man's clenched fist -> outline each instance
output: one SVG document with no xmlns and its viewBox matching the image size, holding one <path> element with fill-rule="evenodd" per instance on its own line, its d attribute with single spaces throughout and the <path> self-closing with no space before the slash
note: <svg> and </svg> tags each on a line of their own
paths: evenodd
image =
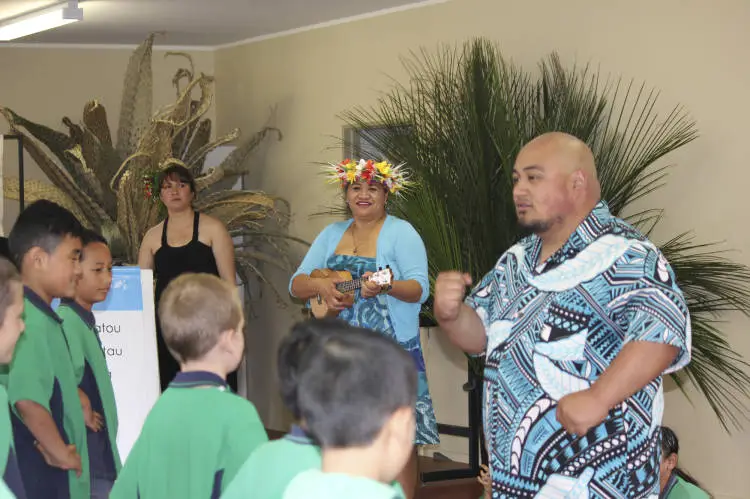
<svg viewBox="0 0 750 499">
<path fill-rule="evenodd" d="M 438 322 L 450 322 L 457 319 L 466 293 L 466 287 L 472 284 L 471 276 L 465 273 L 454 271 L 446 271 L 439 274 L 436 280 L 434 295 L 434 313 Z"/>
</svg>

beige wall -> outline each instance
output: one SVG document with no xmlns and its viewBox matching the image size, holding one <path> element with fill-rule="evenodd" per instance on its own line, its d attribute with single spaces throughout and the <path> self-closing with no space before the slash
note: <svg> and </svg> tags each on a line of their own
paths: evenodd
<svg viewBox="0 0 750 499">
<path fill-rule="evenodd" d="M 89 100 L 99 99 L 106 108 L 112 134 L 116 137 L 124 75 L 132 49 L 113 49 L 9 48 L 0 46 L 0 106 L 8 107 L 27 119 L 66 132 L 61 120 L 65 115 L 75 122 L 81 122 L 84 104 Z M 176 97 L 170 82 L 174 71 L 183 65 L 185 59 L 171 58 L 164 60 L 164 51 L 155 51 L 153 57 L 154 107 L 167 105 Z M 214 70 L 214 52 L 192 52 L 196 70 L 212 74 Z M 7 176 L 16 176 L 17 168 L 16 142 L 6 142 L 4 171 Z M 3 226 L 7 235 L 18 213 L 18 202 L 7 200 L 5 204 Z M 26 179 L 47 180 L 36 165 L 26 154 L 25 159 Z M 8 124 L 0 117 L 0 133 L 8 133 Z M 211 108 L 209 116 L 215 117 L 215 108 Z"/>
<path fill-rule="evenodd" d="M 294 215 L 291 231 L 311 240 L 326 223 L 326 219 L 309 219 L 309 214 L 333 199 L 335 191 L 322 185 L 313 162 L 340 159 L 334 137 L 341 135 L 341 123 L 334 115 L 352 106 L 374 103 L 378 91 L 386 90 L 389 76 L 403 77 L 398 57 L 422 46 L 433 47 L 440 42 L 453 43 L 479 34 L 499 41 L 506 55 L 530 68 L 553 49 L 559 51 L 564 61 L 599 64 L 603 73 L 644 81 L 662 91 L 661 109 L 680 103 L 686 106 L 699 123 L 701 138 L 669 159 L 679 165 L 669 178 L 669 186 L 652 197 L 651 204 L 669 209 L 656 237 L 665 237 L 693 228 L 702 240 L 726 240 L 740 262 L 750 263 L 750 236 L 741 205 L 748 181 L 745 130 L 750 108 L 750 68 L 747 64 L 750 41 L 750 4 L 744 0 L 705 1 L 701 0 L 626 1 L 568 0 L 564 1 L 453 0 L 443 4 L 217 51 L 216 56 L 219 132 L 237 126 L 253 130 L 265 122 L 274 107 L 273 121 L 286 134 L 283 143 L 270 145 L 252 177 L 254 186 L 291 199 Z M 727 436 L 699 398 L 692 407 L 681 394 L 671 391 L 667 396 L 666 422 L 674 426 L 682 439 L 682 463 L 704 481 L 716 497 L 747 497 L 750 486 L 750 429 Z M 286 423 L 273 383 L 274 348 L 296 315 L 297 307 L 282 311 L 270 306 L 255 321 L 256 333 L 250 344 L 251 394 L 271 427 Z M 747 320 L 731 316 L 725 328 L 736 350 L 750 358 Z M 449 381 L 430 372 L 433 392 L 443 389 Z"/>
</svg>

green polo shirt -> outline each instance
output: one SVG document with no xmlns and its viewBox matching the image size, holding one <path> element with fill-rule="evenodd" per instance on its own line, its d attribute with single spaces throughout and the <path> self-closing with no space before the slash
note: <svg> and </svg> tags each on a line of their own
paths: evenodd
<svg viewBox="0 0 750 499">
<path fill-rule="evenodd" d="M 707 493 L 700 488 L 675 475 L 675 479 L 670 481 L 667 486 L 669 490 L 666 490 L 665 499 L 708 499 L 711 497 Z"/>
<path fill-rule="evenodd" d="M 75 471 L 66 471 L 47 465 L 38 449 L 34 446 L 35 438 L 23 424 L 15 409 L 12 419 L 16 455 L 28 498 L 55 498 L 86 499 L 90 498 L 89 485 L 89 468 L 84 418 L 78 393 L 78 386 L 68 345 L 59 316 L 32 290 L 25 288 L 24 319 L 26 327 L 16 346 L 8 377 L 8 393 L 11 405 L 14 409 L 17 402 L 25 400 L 37 403 L 50 413 L 63 440 L 69 444 L 74 444 L 81 457 L 82 473 L 78 478 Z"/>
<path fill-rule="evenodd" d="M 321 458 L 320 451 L 298 426 L 294 426 L 289 434 L 280 439 L 265 443 L 252 453 L 242 466 L 235 477 L 222 495 L 222 499 L 246 499 L 252 491 L 253 499 L 280 499 L 289 483 L 297 474 L 310 469 L 319 469 L 321 465 Z"/>
<path fill-rule="evenodd" d="M 9 413 L 8 396 L 5 387 L 0 386 L 0 476 L 4 474 L 8 460 L 9 454 L 12 450 L 12 427 Z"/>
<path fill-rule="evenodd" d="M 13 444 L 13 434 L 8 401 L 8 396 L 5 387 L 0 386 L 0 474 L 3 484 L 12 493 L 16 496 L 25 498 L 26 496 Z"/>
<path fill-rule="evenodd" d="M 231 392 L 225 381 L 215 374 L 206 372 L 180 372 L 175 378 L 151 410 L 111 492 L 110 499 L 164 499 L 169 498 L 192 499 L 217 499 L 234 477 L 242 464 L 257 447 L 268 440 L 266 432 L 254 406 L 247 400 Z"/>
<path fill-rule="evenodd" d="M 118 416 L 111 379 L 100 339 L 97 331 L 93 314 L 72 300 L 63 300 L 56 312 L 63 321 L 63 327 L 69 346 L 79 388 L 88 396 L 93 410 L 103 416 L 105 428 L 97 433 L 87 428 L 87 439 L 91 478 L 114 479 L 121 466 L 117 443 Z"/>
<path fill-rule="evenodd" d="M 0 480 L 0 499 L 17 499 L 16 497 L 4 482 Z"/>
<path fill-rule="evenodd" d="M 286 488 L 295 477 L 304 471 L 321 468 L 322 460 L 320 449 L 299 426 L 294 425 L 288 434 L 280 439 L 265 443 L 252 453 L 242 466 L 233 480 L 222 495 L 221 499 L 245 499 L 251 491 L 253 499 L 281 499 Z M 403 490 L 398 482 L 393 482 L 392 487 L 399 497 L 403 497 Z"/>
<path fill-rule="evenodd" d="M 359 499 L 403 499 L 404 495 L 395 490 L 393 486 L 367 478 L 337 473 L 326 473 L 319 470 L 309 470 L 301 473 L 292 480 L 283 495 L 283 499 L 305 499 L 314 498 L 337 499 L 349 499 L 355 497 Z"/>
</svg>

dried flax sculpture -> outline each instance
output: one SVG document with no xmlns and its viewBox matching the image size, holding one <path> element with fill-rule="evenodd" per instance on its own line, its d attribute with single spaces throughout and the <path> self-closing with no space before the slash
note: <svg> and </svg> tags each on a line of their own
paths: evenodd
<svg viewBox="0 0 750 499">
<path fill-rule="evenodd" d="M 152 54 L 154 35 L 150 35 L 133 53 L 126 70 L 116 144 L 112 140 L 104 106 L 94 99 L 84 106 L 82 123 L 77 124 L 65 116 L 62 121 L 69 131 L 65 134 L 25 119 L 8 108 L 0 108 L 12 131 L 24 136 L 25 149 L 52 182 L 25 181 L 25 200 L 50 199 L 69 209 L 87 226 L 100 231 L 110 241 L 115 259 L 123 263 L 135 263 L 142 238 L 149 228 L 159 222 L 164 213 L 152 181 L 159 171 L 173 164 L 185 165 L 195 176 L 198 193 L 195 209 L 221 219 L 236 240 L 236 258 L 238 273 L 245 284 L 257 280 L 268 283 L 262 264 L 268 263 L 290 272 L 295 267 L 289 258 L 288 241 L 306 243 L 287 234 L 289 207 L 285 200 L 257 191 L 231 189 L 237 178 L 249 171 L 248 157 L 269 133 L 281 139 L 280 130 L 267 127 L 240 142 L 235 150 L 217 167 L 203 171 L 207 154 L 217 147 L 235 141 L 241 135 L 238 129 L 211 141 L 211 120 L 203 118 L 213 102 L 213 77 L 203 74 L 196 75 L 191 58 L 187 54 L 167 53 L 187 58 L 190 67 L 178 69 L 172 81 L 178 95 L 174 103 L 152 113 Z M 19 187 L 17 178 L 5 178 L 4 191 L 6 198 L 18 199 Z M 283 296 L 271 286 L 278 297 Z"/>
</svg>

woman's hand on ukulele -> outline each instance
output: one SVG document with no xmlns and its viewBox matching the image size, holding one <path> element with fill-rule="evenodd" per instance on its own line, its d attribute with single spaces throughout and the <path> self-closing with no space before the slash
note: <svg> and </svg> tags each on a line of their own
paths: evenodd
<svg viewBox="0 0 750 499">
<path fill-rule="evenodd" d="M 317 279 L 316 287 L 318 295 L 322 297 L 331 309 L 342 310 L 347 307 L 347 303 L 345 301 L 345 295 L 336 289 L 336 284 L 343 281 L 337 276 L 330 276 L 332 277 L 320 278 Z"/>
<path fill-rule="evenodd" d="M 362 276 L 362 286 L 360 292 L 361 297 L 366 298 L 370 298 L 376 296 L 382 292 L 382 287 L 379 285 L 369 280 L 369 277 L 373 275 L 373 272 L 365 272 Z"/>
</svg>

